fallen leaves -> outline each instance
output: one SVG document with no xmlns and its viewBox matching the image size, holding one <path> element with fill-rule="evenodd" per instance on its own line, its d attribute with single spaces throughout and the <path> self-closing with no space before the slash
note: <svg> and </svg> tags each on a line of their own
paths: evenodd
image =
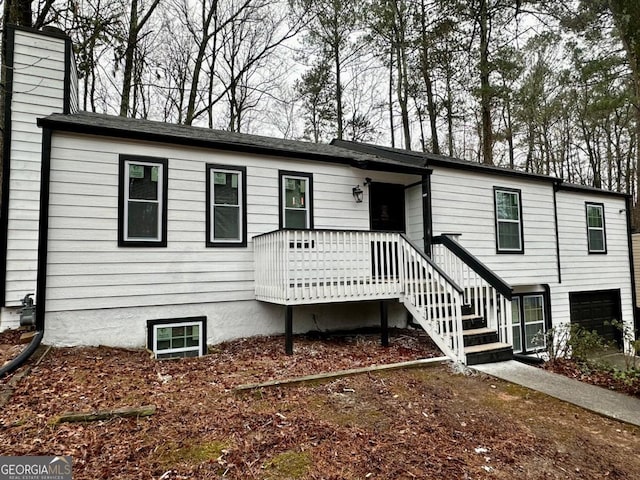
<svg viewBox="0 0 640 480">
<path fill-rule="evenodd" d="M 599 478 L 640 478 L 640 461 L 630 453 L 620 463 L 614 439 L 624 436 L 624 445 L 633 451 L 640 449 L 640 440 L 618 424 L 537 396 L 534 405 L 524 394 L 509 390 L 510 402 L 505 402 L 507 385 L 479 376 L 454 375 L 444 367 L 369 373 L 306 384 L 235 393 L 232 389 L 241 384 L 415 359 L 441 355 L 422 333 L 414 331 L 395 331 L 389 348 L 381 348 L 378 336 L 335 337 L 321 340 L 296 337 L 294 357 L 284 355 L 283 337 L 250 338 L 219 345 L 207 357 L 174 361 L 152 361 L 146 352 L 104 348 L 53 349 L 17 386 L 13 398 L 0 413 L 0 455 L 72 455 L 75 479 L 113 478 L 184 479 L 422 479 Z M 111 410 L 127 405 L 156 404 L 156 415 L 144 418 L 118 418 L 88 423 L 54 425 L 52 420 L 64 410 Z M 559 419 L 568 420 L 580 411 L 580 423 L 590 427 L 556 438 Z"/>
<path fill-rule="evenodd" d="M 552 362 L 547 362 L 542 366 L 546 369 L 562 375 L 605 388 L 623 393 L 640 398 L 640 375 L 636 372 L 631 371 L 630 373 L 620 372 L 616 375 L 616 372 L 610 368 L 600 368 L 596 365 L 580 363 L 574 360 L 560 358 L 562 359 L 556 359 Z"/>
</svg>

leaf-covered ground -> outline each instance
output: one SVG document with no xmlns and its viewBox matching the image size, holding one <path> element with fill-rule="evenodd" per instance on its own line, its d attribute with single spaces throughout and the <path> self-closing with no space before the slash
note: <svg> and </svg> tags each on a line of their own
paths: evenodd
<svg viewBox="0 0 640 480">
<path fill-rule="evenodd" d="M 282 337 L 246 339 L 217 346 L 208 357 L 175 361 L 154 361 L 147 352 L 100 348 L 52 349 L 18 385 L 11 400 L 0 413 L 0 455 L 72 455 L 74 463 L 74 479 L 118 478 L 127 479 L 415 479 L 623 479 L 640 478 L 640 430 L 587 412 L 537 393 L 483 376 L 455 374 L 448 365 L 416 369 L 364 374 L 300 385 L 234 393 L 233 386 L 265 380 L 415 359 L 440 354 L 423 336 L 411 331 L 393 332 L 391 348 L 380 347 L 376 335 L 322 340 L 296 339 L 294 357 L 285 356 Z M 86 411 L 150 404 L 157 405 L 157 413 L 151 417 L 113 420 L 78 424 L 55 424 L 58 415 L 67 411 Z"/>
<path fill-rule="evenodd" d="M 622 370 L 617 370 L 604 364 L 581 362 L 571 359 L 560 358 L 545 363 L 544 368 L 559 374 L 601 387 L 616 391 L 640 398 L 640 371 L 636 369 Z"/>
<path fill-rule="evenodd" d="M 0 367 L 14 358 L 19 355 L 19 353 L 27 346 L 24 344 L 20 344 L 19 340 L 22 332 L 17 329 L 11 329 L 0 332 Z"/>
</svg>

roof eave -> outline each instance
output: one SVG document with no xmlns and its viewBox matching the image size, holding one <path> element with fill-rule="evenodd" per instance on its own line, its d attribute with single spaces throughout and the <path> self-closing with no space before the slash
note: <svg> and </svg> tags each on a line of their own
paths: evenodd
<svg viewBox="0 0 640 480">
<path fill-rule="evenodd" d="M 43 117 L 37 119 L 37 125 L 42 128 L 46 128 L 57 131 L 90 135 L 96 135 L 137 140 L 158 142 L 186 146 L 217 149 L 221 150 L 283 157 L 288 158 L 299 158 L 348 165 L 360 169 L 413 174 L 420 175 L 429 173 L 429 169 L 387 163 L 373 160 L 364 160 L 352 157 L 343 157 L 292 149 L 270 147 L 262 145 L 228 142 L 161 133 L 155 133 L 147 131 L 132 130 L 125 128 L 116 128 L 103 125 L 99 126 L 75 122 L 65 121 L 64 118 Z"/>
</svg>

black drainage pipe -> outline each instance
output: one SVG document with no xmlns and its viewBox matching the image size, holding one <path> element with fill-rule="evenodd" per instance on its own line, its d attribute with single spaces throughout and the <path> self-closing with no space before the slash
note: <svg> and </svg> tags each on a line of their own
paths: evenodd
<svg viewBox="0 0 640 480">
<path fill-rule="evenodd" d="M 8 363 L 0 368 L 0 378 L 4 377 L 4 376 L 9 374 L 18 368 L 30 358 L 36 350 L 40 344 L 43 338 L 44 334 L 44 330 L 39 330 L 26 348 L 16 357 Z"/>
</svg>

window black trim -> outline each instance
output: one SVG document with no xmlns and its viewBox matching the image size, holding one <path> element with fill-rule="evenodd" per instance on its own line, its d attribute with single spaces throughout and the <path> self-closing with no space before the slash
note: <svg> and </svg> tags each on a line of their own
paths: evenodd
<svg viewBox="0 0 640 480">
<path fill-rule="evenodd" d="M 309 202 L 309 224 L 306 229 L 314 229 L 313 194 L 313 174 L 311 173 L 283 170 L 278 170 L 278 182 L 279 228 L 284 229 L 283 200 L 283 190 L 282 185 L 284 176 L 304 177 L 308 179 L 309 190 L 308 194 Z"/>
<path fill-rule="evenodd" d="M 130 155 L 120 155 L 119 160 L 119 174 L 118 183 L 119 187 L 118 200 L 118 246 L 123 247 L 167 247 L 167 220 L 168 186 L 168 160 L 164 158 Z M 124 217 L 125 169 L 124 169 L 126 161 L 137 161 L 149 163 L 155 163 L 163 166 L 163 177 L 161 220 L 161 239 L 157 241 L 143 240 L 145 241 L 133 240 L 126 240 L 124 236 L 125 229 L 124 222 Z"/>
<path fill-rule="evenodd" d="M 585 215 L 586 225 L 587 245 L 588 253 L 598 255 L 607 255 L 606 223 L 605 218 L 605 208 L 603 203 L 593 202 L 585 202 Z M 588 210 L 590 206 L 593 207 L 600 207 L 602 212 L 602 224 L 603 242 L 604 250 L 592 250 L 589 240 L 589 231 L 590 231 L 588 215 Z"/>
<path fill-rule="evenodd" d="M 220 247 L 224 248 L 243 247 L 247 247 L 247 202 L 246 179 L 246 167 L 242 166 L 233 166 L 221 164 L 208 164 L 206 166 L 206 237 L 205 242 L 207 247 Z M 212 227 L 211 220 L 211 170 L 218 170 L 235 171 L 241 173 L 242 196 L 241 200 L 242 215 L 240 220 L 242 227 L 242 237 L 240 242 L 226 241 L 211 241 L 211 231 Z"/>
<path fill-rule="evenodd" d="M 540 352 L 545 350 L 546 346 L 542 346 L 532 350 L 527 350 L 526 348 L 524 314 L 524 297 L 535 296 L 542 296 L 543 302 L 544 325 L 545 333 L 552 328 L 550 289 L 549 285 L 542 285 L 543 291 L 520 292 L 512 294 L 512 299 L 519 298 L 520 323 L 521 345 L 522 349 L 519 353 L 526 355 L 528 354 Z M 513 328 L 513 323 L 511 327 Z"/>
<path fill-rule="evenodd" d="M 157 325 L 163 325 L 175 323 L 192 323 L 199 322 L 201 325 L 201 329 L 202 343 L 200 347 L 200 356 L 205 355 L 207 351 L 207 316 L 197 316 L 195 317 L 189 317 L 171 318 L 147 320 L 147 347 L 150 351 L 155 353 L 153 342 L 153 327 Z"/>
<path fill-rule="evenodd" d="M 524 254 L 524 232 L 523 225 L 524 223 L 522 211 L 522 193 L 520 189 L 494 186 L 493 189 L 494 218 L 496 253 L 501 254 Z M 516 250 L 510 250 L 500 249 L 499 242 L 499 237 L 498 214 L 496 193 L 499 192 L 515 193 L 518 195 L 519 211 L 519 219 L 520 241 L 521 242 L 520 249 Z"/>
</svg>

